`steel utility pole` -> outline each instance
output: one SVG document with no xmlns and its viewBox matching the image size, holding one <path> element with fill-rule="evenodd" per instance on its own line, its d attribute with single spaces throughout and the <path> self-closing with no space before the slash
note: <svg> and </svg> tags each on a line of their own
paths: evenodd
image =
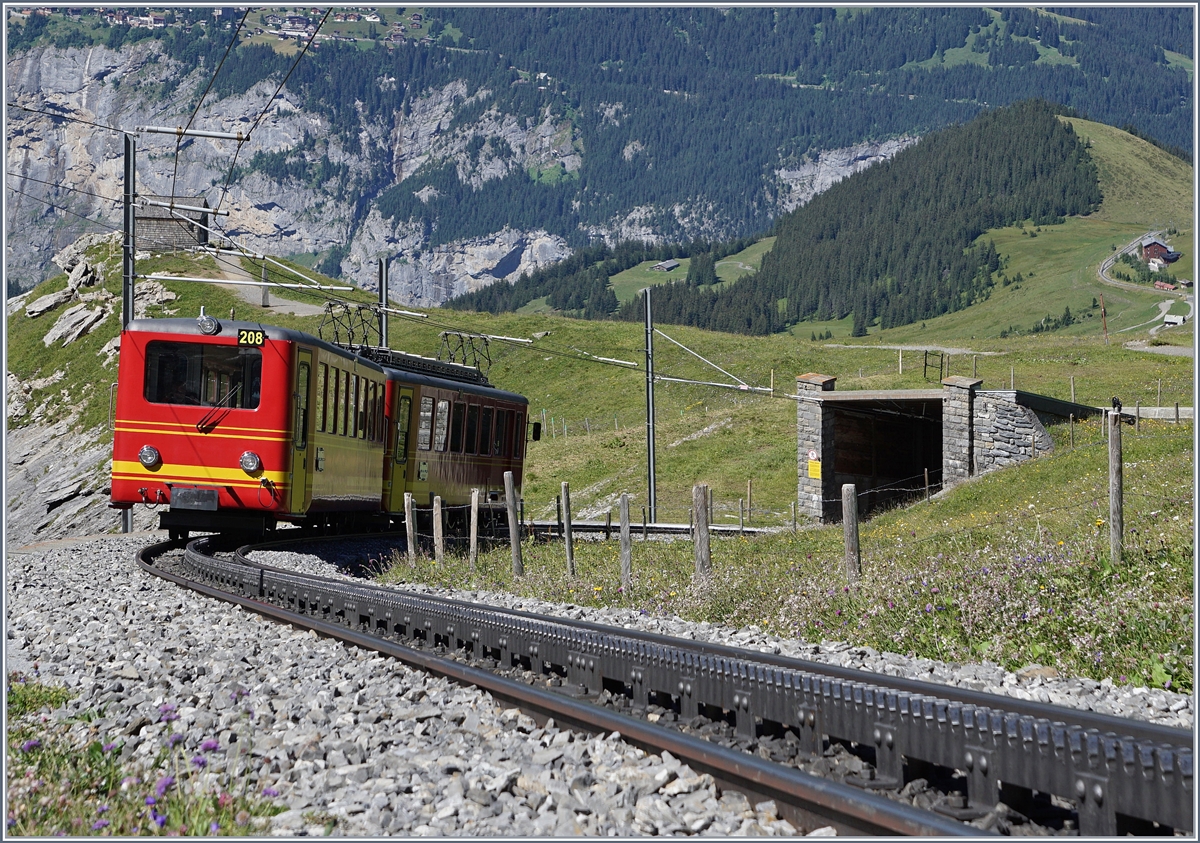
<svg viewBox="0 0 1200 843">
<path fill-rule="evenodd" d="M 654 371 L 653 360 L 653 326 L 651 308 L 651 292 L 649 287 L 644 289 L 646 344 L 646 375 L 648 451 L 648 495 L 649 517 L 651 523 L 657 523 L 656 500 L 655 445 Z"/>
<path fill-rule="evenodd" d="M 136 192 L 135 176 L 136 142 L 131 134 L 124 134 L 123 238 L 122 251 L 122 268 L 123 274 L 121 324 L 123 332 L 133 318 L 134 310 L 135 244 L 135 210 Z M 121 533 L 129 533 L 133 531 L 132 507 L 121 510 Z"/>
<path fill-rule="evenodd" d="M 380 311 L 379 316 L 380 346 L 388 349 L 388 320 L 386 310 L 388 303 L 388 290 L 389 284 L 387 258 L 379 258 L 378 278 Z"/>
<path fill-rule="evenodd" d="M 130 134 L 124 134 L 124 181 L 123 204 L 123 238 L 122 261 L 123 275 L 122 298 L 122 330 L 133 320 L 134 304 L 135 253 L 136 153 L 136 139 Z"/>
</svg>

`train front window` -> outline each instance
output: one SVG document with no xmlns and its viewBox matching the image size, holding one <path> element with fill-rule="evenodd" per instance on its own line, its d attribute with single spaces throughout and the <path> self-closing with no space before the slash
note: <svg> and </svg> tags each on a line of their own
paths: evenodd
<svg viewBox="0 0 1200 843">
<path fill-rule="evenodd" d="M 220 405 L 240 409 L 257 409 L 261 388 L 262 354 L 259 348 L 154 340 L 147 343 L 144 388 L 144 398 L 151 403 L 208 406 Z"/>
</svg>

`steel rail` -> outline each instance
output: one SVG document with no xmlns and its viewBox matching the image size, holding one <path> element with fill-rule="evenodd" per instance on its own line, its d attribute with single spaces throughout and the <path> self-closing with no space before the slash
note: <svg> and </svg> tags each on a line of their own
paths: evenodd
<svg viewBox="0 0 1200 843">
<path fill-rule="evenodd" d="M 496 612 L 531 621 L 554 623 L 603 635 L 617 634 L 661 647 L 685 648 L 698 654 L 727 659 L 751 661 L 767 666 L 817 673 L 842 681 L 860 682 L 867 678 L 896 691 L 946 699 L 964 704 L 994 709 L 999 708 L 1018 715 L 1054 721 L 1070 721 L 1073 726 L 1102 733 L 1113 732 L 1139 740 L 1168 745 L 1192 746 L 1194 734 L 1190 730 L 1081 709 L 999 695 L 936 682 L 875 674 L 859 669 L 709 642 L 681 639 L 657 633 L 623 628 L 582 620 L 545 616 L 520 610 L 494 607 Z M 249 552 L 284 549 L 296 543 L 297 539 L 283 539 L 239 548 L 233 557 L 243 564 L 291 575 L 288 570 L 254 561 L 247 556 Z M 361 595 L 413 596 L 385 586 L 306 574 L 311 579 L 359 589 Z M 435 595 L 421 594 L 418 599 L 442 604 L 449 610 L 461 605 L 461 601 Z M 322 541 L 345 541 L 347 537 L 322 537 Z"/>
<path fill-rule="evenodd" d="M 585 703 L 502 678 L 493 673 L 415 650 L 374 634 L 356 631 L 344 625 L 291 611 L 260 599 L 247 597 L 157 568 L 153 560 L 156 555 L 181 548 L 181 540 L 152 545 L 138 552 L 137 561 L 148 572 L 202 594 L 243 607 L 279 621 L 311 629 L 318 633 L 389 655 L 409 665 L 488 692 L 495 698 L 513 704 L 544 722 L 548 718 L 573 729 L 592 734 L 617 732 L 628 742 L 652 752 L 669 751 L 697 771 L 708 773 L 724 787 L 742 792 L 750 798 L 775 799 L 782 817 L 806 827 L 830 825 L 845 835 L 979 836 L 988 832 L 872 794 L 867 791 L 776 764 Z M 194 546 L 204 539 L 190 544 L 186 551 L 195 563 L 203 554 Z"/>
<path fill-rule="evenodd" d="M 978 816 L 996 805 L 1002 795 L 1007 804 L 1033 798 L 1033 790 L 1074 801 L 1082 834 L 1113 834 L 1132 820 L 1183 829 L 1194 827 L 1192 788 L 1192 732 L 1108 716 L 776 656 L 510 610 L 493 609 L 342 580 L 301 576 L 245 560 L 245 547 L 234 561 L 191 559 L 210 580 L 255 597 L 389 636 L 426 639 L 493 655 L 501 663 L 557 670 L 576 688 L 593 694 L 612 685 L 640 706 L 667 696 L 666 704 L 687 717 L 716 708 L 747 738 L 754 738 L 758 723 L 793 729 L 808 752 L 819 752 L 825 738 L 847 740 L 874 752 L 875 775 L 860 785 L 893 790 L 903 782 L 906 759 L 966 772 L 969 804 L 957 817 Z"/>
</svg>

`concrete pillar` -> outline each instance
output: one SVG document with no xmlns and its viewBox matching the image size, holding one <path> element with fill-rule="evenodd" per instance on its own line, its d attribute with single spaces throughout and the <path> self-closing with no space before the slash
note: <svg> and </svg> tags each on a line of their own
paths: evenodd
<svg viewBox="0 0 1200 843">
<path fill-rule="evenodd" d="M 840 513 L 840 500 L 834 481 L 834 428 L 832 412 L 820 398 L 822 393 L 834 390 L 836 378 L 813 373 L 797 376 L 797 393 L 800 397 L 797 403 L 798 478 L 797 511 L 822 522 L 836 521 Z"/>
<path fill-rule="evenodd" d="M 975 394 L 983 380 L 953 375 L 943 380 L 943 418 L 942 422 L 943 452 L 943 488 L 948 488 L 975 475 L 974 411 Z"/>
</svg>

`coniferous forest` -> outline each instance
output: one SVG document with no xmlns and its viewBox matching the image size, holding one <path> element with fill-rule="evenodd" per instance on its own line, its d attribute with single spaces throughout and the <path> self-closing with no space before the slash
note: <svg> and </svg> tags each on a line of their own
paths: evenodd
<svg viewBox="0 0 1200 843">
<path fill-rule="evenodd" d="M 807 319 L 839 319 L 854 314 L 853 335 L 863 335 L 876 318 L 884 329 L 963 309 L 988 297 L 1000 261 L 993 245 L 972 245 L 986 230 L 1028 220 L 1043 226 L 1098 209 L 1101 199 L 1096 168 L 1083 144 L 1046 102 L 1029 101 L 985 113 L 970 123 L 933 134 L 887 161 L 841 182 L 779 221 L 774 249 L 765 255 L 760 271 L 719 290 L 678 283 L 654 289 L 654 320 L 748 334 L 770 334 Z M 640 299 L 622 308 L 620 317 L 640 321 L 645 314 Z"/>
</svg>

